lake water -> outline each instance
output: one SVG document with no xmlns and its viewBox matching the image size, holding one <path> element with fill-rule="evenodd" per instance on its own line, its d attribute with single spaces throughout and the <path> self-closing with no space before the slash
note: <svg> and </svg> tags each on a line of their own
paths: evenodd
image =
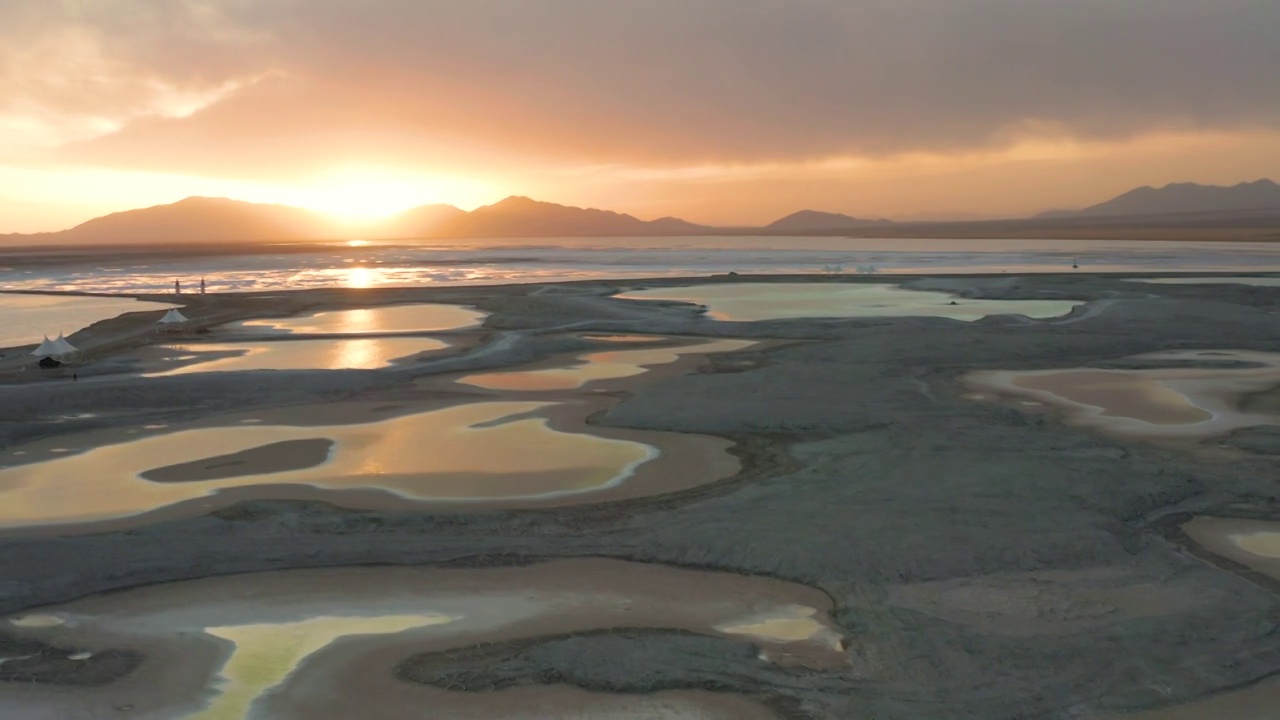
<svg viewBox="0 0 1280 720">
<path fill-rule="evenodd" d="M 280 245 L 250 254 L 182 257 L 137 251 L 98 254 L 78 260 L 63 253 L 47 263 L 28 254 L 0 253 L 0 289 L 94 290 L 108 292 L 169 292 L 176 278 L 192 288 L 205 278 L 211 292 L 336 287 L 447 285 L 720 274 L 859 272 L 940 274 L 993 272 L 1069 272 L 1074 261 L 1085 272 L 1280 272 L 1280 243 L 1059 240 L 988 240 L 872 239 L 793 237 L 672 237 L 668 238 L 547 238 L 462 241 L 466 244 L 421 244 L 339 243 L 299 246 Z"/>
<path fill-rule="evenodd" d="M 124 313 L 162 310 L 171 306 L 167 304 L 137 301 L 123 298 L 77 297 L 11 294 L 0 294 L 0 313 L 5 318 L 0 324 L 0 349 L 39 343 L 44 335 L 54 337 L 59 333 L 69 335 L 96 322 L 112 318 Z"/>
</svg>

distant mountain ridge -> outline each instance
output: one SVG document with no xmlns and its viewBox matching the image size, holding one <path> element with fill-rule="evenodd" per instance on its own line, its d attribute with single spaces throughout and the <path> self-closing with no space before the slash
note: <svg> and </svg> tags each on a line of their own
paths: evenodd
<svg viewBox="0 0 1280 720">
<path fill-rule="evenodd" d="M 782 218 L 764 227 L 768 230 L 791 231 L 799 232 L 808 231 L 826 231 L 888 224 L 890 221 L 882 218 L 876 219 L 863 219 L 842 214 L 810 210 L 803 210 Z"/>
<path fill-rule="evenodd" d="M 356 237 L 373 239 L 476 238 L 584 236 L 665 236 L 709 233 L 712 228 L 669 217 L 648 221 L 606 210 L 572 207 L 515 196 L 470 212 L 448 205 L 424 205 L 383 220 L 347 226 L 317 212 L 289 206 L 251 203 L 223 198 L 190 197 L 175 203 L 115 213 L 87 221 L 68 230 L 47 233 L 0 235 L 0 240 L 12 245 L 25 242 L 74 245 L 93 244 L 207 243 L 335 240 Z"/>
<path fill-rule="evenodd" d="M 1267 178 L 1251 182 L 1244 182 L 1231 186 L 1202 185 L 1194 183 L 1174 183 L 1158 188 L 1146 186 L 1131 190 L 1104 202 L 1078 210 L 1068 211 L 1050 211 L 1036 216 L 1042 218 L 1056 218 L 1158 215 L 1213 212 L 1267 210 L 1280 208 L 1280 185 Z"/>
<path fill-rule="evenodd" d="M 186 245 L 231 243 L 332 241 L 359 238 L 375 240 L 462 239 L 533 237 L 627 237 L 703 235 L 800 235 L 870 237 L 988 237 L 1005 232 L 1017 237 L 1095 237 L 1102 226 L 1111 227 L 1110 237 L 1134 237 L 1135 228 L 1159 226 L 1166 235 L 1174 228 L 1188 228 L 1181 236 L 1222 237 L 1206 228 L 1236 228 L 1250 237 L 1280 241 L 1280 207 L 1280 184 L 1265 179 L 1228 187 L 1175 183 L 1161 188 L 1139 187 L 1105 202 L 1079 210 L 1050 212 L 1021 219 L 894 222 L 883 218 L 860 218 L 838 213 L 802 209 L 764 226 L 717 228 L 670 217 L 647 220 L 609 210 L 574 207 L 514 196 L 469 212 L 447 204 L 423 205 L 375 222 L 347 225 L 319 212 L 289 206 L 251 203 L 223 198 L 192 197 L 170 204 L 109 214 L 59 232 L 0 235 L 0 245 Z"/>
<path fill-rule="evenodd" d="M 60 244 L 118 244 L 172 242 L 194 243 L 236 241 L 263 241 L 318 237 L 329 223 L 315 213 L 290 206 L 251 203 L 223 198 L 189 197 L 176 203 L 119 212 L 95 218 L 63 231 L 0 235 L 0 241 L 18 242 L 26 240 Z"/>
</svg>

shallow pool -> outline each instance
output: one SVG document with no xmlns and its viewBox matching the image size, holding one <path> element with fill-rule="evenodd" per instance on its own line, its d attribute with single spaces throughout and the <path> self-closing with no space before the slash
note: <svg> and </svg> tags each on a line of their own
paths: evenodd
<svg viewBox="0 0 1280 720">
<path fill-rule="evenodd" d="M 597 491 L 622 483 L 641 465 L 658 457 L 658 449 L 644 443 L 552 429 L 547 417 L 563 407 L 556 403 L 483 401 L 385 419 L 372 412 L 364 423 L 303 425 L 274 423 L 181 429 L 158 428 L 132 436 L 116 431 L 60 438 L 4 451 L 2 458 L 26 463 L 0 469 L 0 527 L 91 522 L 124 518 L 195 499 L 225 497 L 228 490 L 265 486 L 302 486 L 334 491 L 378 491 L 409 500 L 443 502 L 555 497 Z M 322 423 L 328 409 L 319 407 L 294 411 Z M 725 476 L 727 469 L 712 461 L 706 482 Z"/>
<path fill-rule="evenodd" d="M 495 569 L 341 568 L 233 575 L 149 586 L 91 597 L 31 613 L 62 620 L 58 625 L 35 626 L 12 616 L 7 632 L 53 643 L 86 662 L 121 646 L 142 653 L 144 660 L 136 670 L 94 688 L 0 687 L 0 708 L 43 712 L 131 705 L 137 715 L 160 720 L 206 720 L 418 717 L 423 706 L 442 717 L 581 718 L 763 718 L 771 715 L 751 703 L 719 703 L 711 695 L 597 696 L 545 688 L 527 695 L 552 704 L 533 716 L 497 693 L 454 693 L 413 682 L 422 666 L 429 675 L 433 654 L 476 645 L 623 628 L 655 628 L 742 639 L 815 668 L 844 668 L 840 629 L 830 620 L 830 599 L 815 589 L 775 579 L 602 559 L 579 559 Z M 803 617 L 804 631 L 742 633 L 735 629 L 774 617 Z"/>
<path fill-rule="evenodd" d="M 366 334 L 445 331 L 477 327 L 488 317 L 486 313 L 462 306 L 430 303 L 413 304 L 318 312 L 294 317 L 253 319 L 224 325 L 218 330 L 276 334 Z"/>
<path fill-rule="evenodd" d="M 149 369 L 145 374 L 152 377 L 207 372 L 226 372 L 260 370 L 375 369 L 386 367 L 399 360 L 423 353 L 442 350 L 450 346 L 446 342 L 431 338 L 360 338 L 354 339 L 280 340 L 273 341 L 174 345 L 149 348 L 139 354 Z"/>
<path fill-rule="evenodd" d="M 623 299 L 677 301 L 707 306 L 706 316 L 721 321 L 754 321 L 794 318 L 832 318 L 928 316 L 970 321 L 997 314 L 1016 314 L 1036 318 L 1047 318 L 1065 315 L 1084 302 L 1064 300 L 991 300 L 962 298 L 948 293 L 904 289 L 897 284 L 871 283 L 726 283 L 721 284 L 648 289 L 628 292 L 615 296 Z"/>
</svg>

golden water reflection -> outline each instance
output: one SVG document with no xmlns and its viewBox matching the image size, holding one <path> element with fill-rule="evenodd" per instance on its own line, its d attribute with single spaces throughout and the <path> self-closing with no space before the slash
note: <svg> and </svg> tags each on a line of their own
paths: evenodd
<svg viewBox="0 0 1280 720">
<path fill-rule="evenodd" d="M 162 346 L 148 351 L 167 360 L 196 361 L 174 368 L 143 373 L 151 377 L 196 373 L 268 370 L 298 370 L 377 369 L 387 367 L 397 360 L 428 352 L 443 350 L 450 346 L 446 342 L 430 338 L 359 338 L 354 339 L 281 340 L 275 341 L 196 344 L 180 346 Z"/>
<path fill-rule="evenodd" d="M 330 311 L 284 318 L 267 318 L 242 321 L 223 326 L 226 330 L 264 332 L 276 334 L 359 334 L 445 331 L 477 327 L 487 318 L 487 313 L 456 305 L 420 303 L 414 304 Z"/>
<path fill-rule="evenodd" d="M 795 318 L 829 318 L 929 316 L 971 321 L 998 314 L 1017 314 L 1035 318 L 1046 318 L 1066 315 L 1083 301 L 1037 300 L 994 300 L 962 298 L 948 293 L 904 289 L 896 284 L 866 283 L 725 283 L 710 285 L 658 288 L 627 292 L 616 296 L 623 299 L 677 301 L 707 306 L 706 316 L 721 321 L 754 321 Z"/>
<path fill-rule="evenodd" d="M 9 527 L 98 521 L 131 516 L 231 489 L 263 485 L 303 485 L 329 490 L 382 490 L 410 500 L 457 501 L 552 497 L 609 488 L 626 480 L 640 465 L 658 456 L 657 450 L 646 444 L 551 429 L 543 415 L 559 406 L 555 403 L 485 401 L 372 422 L 318 426 L 268 425 L 205 427 L 141 436 L 104 444 L 93 435 L 60 437 L 58 443 L 87 449 L 77 454 L 50 454 L 45 442 L 26 447 L 30 457 L 48 457 L 42 461 L 0 469 L 0 526 Z M 254 458 L 248 451 L 272 444 L 319 439 L 333 441 L 326 459 L 317 464 L 311 452 Z M 144 473 L 167 478 L 165 483 L 143 479 Z M 218 479 L 200 480 L 214 470 Z M 323 417 L 324 409 L 316 408 L 311 414 Z"/>
</svg>

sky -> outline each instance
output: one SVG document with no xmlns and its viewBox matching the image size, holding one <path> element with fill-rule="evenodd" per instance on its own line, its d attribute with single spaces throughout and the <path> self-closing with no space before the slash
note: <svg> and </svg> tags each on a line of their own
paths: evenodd
<svg viewBox="0 0 1280 720">
<path fill-rule="evenodd" d="M 549 201 L 725 225 L 761 224 L 803 208 L 898 219 L 1003 217 L 1092 204 L 1136 186 L 1185 181 L 1226 184 L 1280 176 L 1280 2 L 1266 0 L 169 0 L 5 0 L 0 3 L 0 232 L 58 230 L 107 212 L 207 195 L 298 205 L 357 220 L 440 201 L 471 209 L 515 193 Z"/>
</svg>

